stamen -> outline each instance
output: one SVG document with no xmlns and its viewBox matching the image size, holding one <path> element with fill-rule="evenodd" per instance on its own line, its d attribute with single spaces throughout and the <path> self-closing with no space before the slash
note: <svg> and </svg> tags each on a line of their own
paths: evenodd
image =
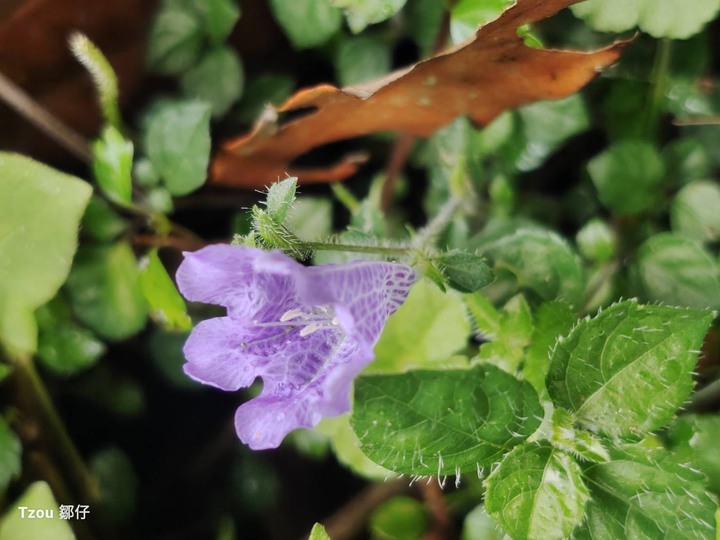
<svg viewBox="0 0 720 540">
<path fill-rule="evenodd" d="M 320 322 L 313 322 L 303 328 L 299 333 L 300 337 L 304 337 L 322 329 L 328 328 Z"/>
<path fill-rule="evenodd" d="M 307 314 L 301 310 L 297 308 L 293 308 L 285 312 L 280 318 L 280 322 L 284 322 L 301 317 L 307 316 Z"/>
</svg>

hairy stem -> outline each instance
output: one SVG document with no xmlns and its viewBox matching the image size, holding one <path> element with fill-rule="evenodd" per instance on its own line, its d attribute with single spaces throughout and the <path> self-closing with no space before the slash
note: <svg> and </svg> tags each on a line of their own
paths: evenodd
<svg viewBox="0 0 720 540">
<path fill-rule="evenodd" d="M 412 254 L 412 249 L 404 247 L 370 246 L 337 243 L 313 242 L 304 242 L 305 246 L 309 249 L 315 251 L 341 251 L 382 255 L 390 257 L 406 257 Z"/>
</svg>

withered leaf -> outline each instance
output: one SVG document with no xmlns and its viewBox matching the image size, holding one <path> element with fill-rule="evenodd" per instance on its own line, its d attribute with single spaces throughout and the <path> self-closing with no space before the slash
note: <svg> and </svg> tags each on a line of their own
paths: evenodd
<svg viewBox="0 0 720 540">
<path fill-rule="evenodd" d="M 360 161 L 357 154 L 327 168 L 302 169 L 291 166 L 295 159 L 312 149 L 331 142 L 383 131 L 397 131 L 419 136 L 427 136 L 460 115 L 467 115 L 477 126 L 485 125 L 505 110 L 541 99 L 558 99 L 573 94 L 587 83 L 602 69 L 618 59 L 627 42 L 618 42 L 606 48 L 589 52 L 527 48 L 517 33 L 518 27 L 547 18 L 579 0 L 517 0 L 516 4 L 494 21 L 480 28 L 472 39 L 436 56 L 372 82 L 341 89 L 325 84 L 299 91 L 276 109 L 267 109 L 248 135 L 227 141 L 213 159 L 210 176 L 215 183 L 239 187 L 259 187 L 290 174 L 305 183 L 339 181 L 355 172 Z M 300 109 L 316 109 L 303 116 L 282 125 L 278 125 L 277 114 Z"/>
</svg>

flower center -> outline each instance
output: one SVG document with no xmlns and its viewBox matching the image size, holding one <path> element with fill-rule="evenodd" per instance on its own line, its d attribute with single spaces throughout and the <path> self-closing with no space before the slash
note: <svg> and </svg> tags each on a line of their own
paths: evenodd
<svg viewBox="0 0 720 540">
<path fill-rule="evenodd" d="M 254 322 L 255 326 L 266 327 L 290 327 L 288 328 L 302 327 L 299 333 L 300 337 L 304 337 L 320 330 L 333 329 L 339 327 L 339 322 L 332 306 L 314 306 L 308 311 L 298 308 L 291 309 L 282 314 L 278 322 Z"/>
</svg>

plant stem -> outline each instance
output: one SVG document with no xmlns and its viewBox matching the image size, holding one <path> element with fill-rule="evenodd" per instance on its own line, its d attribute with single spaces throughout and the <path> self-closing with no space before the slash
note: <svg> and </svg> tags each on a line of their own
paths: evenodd
<svg viewBox="0 0 720 540">
<path fill-rule="evenodd" d="M 426 247 L 436 239 L 443 231 L 447 226 L 458 210 L 463 202 L 461 198 L 453 195 L 451 195 L 441 208 L 437 215 L 419 231 L 413 240 L 413 245 L 418 248 Z"/>
<path fill-rule="evenodd" d="M 337 243 L 313 242 L 303 242 L 306 247 L 314 251 L 341 251 L 384 255 L 391 257 L 407 257 L 412 253 L 412 249 L 407 247 L 368 246 Z"/>
<path fill-rule="evenodd" d="M 651 89 L 645 111 L 645 132 L 649 139 L 654 140 L 657 138 L 657 134 L 662 102 L 666 90 L 671 54 L 672 41 L 666 38 L 659 41 L 650 77 L 651 83 Z"/>
<path fill-rule="evenodd" d="M 0 99 L 31 123 L 79 159 L 88 164 L 92 162 L 92 155 L 88 141 L 74 130 L 65 124 L 35 100 L 21 88 L 0 72 Z"/>
<path fill-rule="evenodd" d="M 93 504 L 99 500 L 99 490 L 96 483 L 79 454 L 53 404 L 45 386 L 38 374 L 31 357 L 23 357 L 12 359 L 21 392 L 31 394 L 38 409 L 40 423 L 44 428 L 49 448 L 56 452 L 58 458 L 61 463 L 61 470 L 65 471 L 71 484 L 79 499 L 83 504 Z"/>
</svg>

